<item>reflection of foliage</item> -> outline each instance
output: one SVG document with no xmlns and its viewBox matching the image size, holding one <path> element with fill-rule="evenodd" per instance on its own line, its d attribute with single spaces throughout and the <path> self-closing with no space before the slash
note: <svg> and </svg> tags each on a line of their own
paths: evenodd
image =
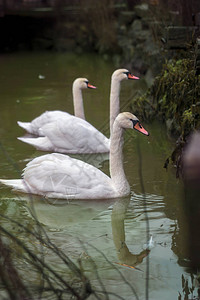
<svg viewBox="0 0 200 300">
<path fill-rule="evenodd" d="M 29 292 L 23 283 L 12 261 L 11 255 L 11 251 L 6 244 L 4 244 L 0 236 L 0 251 L 1 255 L 0 266 L 0 276 L 2 283 L 5 287 L 11 299 L 25 299 L 27 295 L 31 300 Z"/>
<path fill-rule="evenodd" d="M 29 228 L 13 220 L 9 219 L 13 226 L 18 226 L 22 233 L 23 232 L 32 236 L 32 240 L 34 240 L 38 243 L 39 247 L 41 246 L 53 252 L 62 262 L 66 267 L 70 269 L 73 275 L 73 280 L 62 275 L 54 268 L 50 264 L 46 263 L 42 253 L 42 255 L 37 254 L 39 249 L 35 252 L 20 239 L 2 226 L 0 226 L 0 230 L 3 237 L 0 244 L 1 261 L 0 268 L 0 277 L 4 287 L 12 300 L 12 294 L 15 293 L 15 299 L 24 299 L 28 296 L 28 299 L 35 299 L 36 294 L 39 295 L 46 292 L 48 296 L 50 295 L 56 297 L 53 299 L 65 299 L 66 295 L 74 295 L 78 299 L 86 299 L 89 294 L 93 293 L 89 281 L 83 273 L 81 267 L 77 267 L 76 264 L 71 261 L 68 256 L 59 249 L 57 247 L 48 237 L 42 227 L 40 226 L 38 231 L 29 230 Z M 29 275 L 25 279 L 17 269 L 14 261 L 19 257 L 30 269 L 32 274 L 29 282 Z M 40 286 L 34 286 L 32 277 L 34 273 L 40 280 Z M 1 215 L 2 220 L 8 218 L 2 215 Z"/>
<path fill-rule="evenodd" d="M 0 225 L 0 230 L 1 234 L 0 241 L 0 282 L 1 290 L 6 291 L 9 297 L 5 299 L 40 299 L 44 297 L 46 299 L 78 299 L 82 300 L 87 299 L 91 294 L 96 299 L 102 299 L 103 294 L 107 300 L 110 295 L 120 299 L 125 299 L 120 296 L 112 292 L 107 291 L 102 279 L 98 273 L 98 267 L 95 261 L 87 254 L 83 243 L 80 240 L 87 257 L 87 265 L 90 263 L 97 280 L 98 289 L 90 284 L 90 280 L 86 277 L 83 262 L 84 257 L 79 257 L 76 264 L 69 258 L 68 253 L 65 253 L 50 240 L 42 225 L 34 218 L 36 225 L 36 229 L 30 229 L 28 225 L 23 225 L 16 221 L 4 215 L 0 215 L 1 220 L 7 220 L 12 227 L 16 229 L 20 234 L 19 238 L 11 229 L 6 229 L 5 226 Z M 87 245 L 97 251 L 105 260 L 119 275 L 121 279 L 131 290 L 136 299 L 139 299 L 132 285 L 128 282 L 123 274 L 113 263 L 108 260 L 104 253 L 91 244 L 87 243 Z M 62 270 L 58 269 L 54 262 L 53 264 L 48 260 L 52 253 L 53 257 L 60 261 L 62 265 Z M 26 237 L 31 238 L 32 244 L 28 243 Z"/>
<path fill-rule="evenodd" d="M 184 295 L 181 295 L 180 291 L 179 293 L 178 300 L 183 300 L 181 299 L 187 300 L 189 299 L 194 300 L 198 300 L 200 295 L 197 297 L 193 295 L 193 294 L 195 290 L 195 283 L 196 279 L 192 273 L 191 276 L 191 288 L 190 285 L 189 281 L 187 278 L 186 280 L 183 274 L 182 277 L 182 294 Z"/>
</svg>

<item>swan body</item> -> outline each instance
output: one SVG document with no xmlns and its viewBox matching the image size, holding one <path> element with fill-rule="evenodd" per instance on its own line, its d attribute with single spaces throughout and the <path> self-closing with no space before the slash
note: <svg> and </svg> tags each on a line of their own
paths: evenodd
<svg viewBox="0 0 200 300">
<path fill-rule="evenodd" d="M 78 118 L 69 114 L 65 113 L 56 118 L 56 120 L 52 118 L 51 112 L 47 112 L 42 115 L 31 122 L 33 126 L 37 127 L 37 132 L 40 137 L 38 138 L 32 138 L 20 137 L 18 139 L 35 147 L 39 150 L 73 154 L 88 153 L 105 153 L 109 152 L 110 146 L 110 140 L 83 118 Z M 111 81 L 110 102 L 110 128 L 111 134 L 114 120 L 119 113 L 120 107 L 119 99 L 120 91 L 121 81 L 129 79 L 140 79 L 133 75 L 126 69 L 117 69 L 112 75 Z"/>
<path fill-rule="evenodd" d="M 81 119 L 74 116 L 70 116 L 70 118 L 65 118 L 65 122 L 63 122 L 63 118 L 59 119 L 55 122 L 48 123 L 40 128 L 40 135 L 45 135 L 37 138 L 29 138 L 23 137 L 17 138 L 20 140 L 29 144 L 33 146 L 37 149 L 43 151 L 49 151 L 54 152 L 75 154 L 82 153 L 104 153 L 109 152 L 110 144 L 110 140 L 107 138 L 99 131 L 89 123 Z"/>
<path fill-rule="evenodd" d="M 55 110 L 57 111 L 47 111 L 42 114 L 41 115 L 30 122 L 25 122 L 17 121 L 18 125 L 24 129 L 29 133 L 39 136 L 43 135 L 41 130 L 39 129 L 43 126 L 49 123 L 59 120 L 64 120 L 62 121 L 68 120 L 71 116 L 69 113 L 61 111 Z M 93 89 L 97 88 L 96 87 L 90 84 L 87 78 L 77 78 L 73 83 L 72 90 L 74 106 L 74 113 L 76 117 L 81 118 L 85 120 L 84 108 L 83 105 L 82 90 L 88 88 Z"/>
<path fill-rule="evenodd" d="M 3 180 L 1 182 L 8 185 L 10 184 L 14 189 L 19 191 L 42 195 L 50 198 L 87 199 L 97 198 L 97 195 L 101 194 L 101 198 L 112 198 L 115 194 L 113 196 L 113 190 L 110 184 L 110 178 L 98 169 L 84 162 L 59 153 L 54 153 L 50 154 L 47 154 L 37 158 L 27 164 L 23 174 L 23 179 L 15 180 L 10 182 Z"/>
<path fill-rule="evenodd" d="M 59 153 L 47 154 L 36 158 L 29 162 L 25 168 L 23 174 L 23 179 L 9 180 L 5 180 L 1 179 L 0 182 L 13 188 L 18 191 L 36 194 L 51 198 L 72 199 L 98 199 L 122 197 L 128 195 L 130 192 L 130 187 L 124 173 L 122 152 L 123 140 L 123 134 L 124 128 L 131 128 L 139 131 L 148 136 L 148 132 L 141 126 L 137 117 L 130 113 L 125 112 L 118 115 L 114 123 L 111 137 L 110 154 L 110 177 L 95 167 L 84 162 Z"/>
</svg>

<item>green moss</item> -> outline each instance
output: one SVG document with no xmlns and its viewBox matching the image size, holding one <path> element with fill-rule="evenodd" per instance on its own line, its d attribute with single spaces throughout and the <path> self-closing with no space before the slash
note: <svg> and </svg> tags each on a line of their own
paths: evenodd
<svg viewBox="0 0 200 300">
<path fill-rule="evenodd" d="M 191 109 L 187 109 L 189 110 L 185 110 L 183 113 L 183 123 L 190 122 L 188 123 L 192 123 L 194 121 L 194 117 Z"/>
</svg>

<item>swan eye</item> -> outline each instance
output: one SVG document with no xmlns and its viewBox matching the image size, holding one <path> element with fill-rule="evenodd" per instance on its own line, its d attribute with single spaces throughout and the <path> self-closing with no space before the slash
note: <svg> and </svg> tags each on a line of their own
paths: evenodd
<svg viewBox="0 0 200 300">
<path fill-rule="evenodd" d="M 131 122 L 132 120 L 133 125 L 133 129 L 138 122 L 140 127 L 141 126 L 138 120 L 136 120 L 130 119 Z"/>
<path fill-rule="evenodd" d="M 85 81 L 85 82 L 88 86 L 89 81 Z"/>
<path fill-rule="evenodd" d="M 130 73 L 129 71 L 128 71 L 127 72 L 123 72 L 126 76 L 127 74 L 127 78 Z"/>
</svg>

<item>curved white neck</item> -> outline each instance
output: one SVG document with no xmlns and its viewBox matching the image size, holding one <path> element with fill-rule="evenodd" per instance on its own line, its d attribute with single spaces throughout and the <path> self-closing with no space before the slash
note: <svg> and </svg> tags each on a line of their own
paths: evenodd
<svg viewBox="0 0 200 300">
<path fill-rule="evenodd" d="M 130 187 L 125 175 L 123 165 L 123 154 L 122 150 L 123 146 L 123 131 L 124 131 L 118 124 L 118 122 L 115 122 L 113 128 L 111 136 L 110 153 L 110 173 L 112 182 L 117 192 L 121 195 L 128 195 L 130 192 Z"/>
<path fill-rule="evenodd" d="M 111 137 L 113 126 L 113 124 L 115 119 L 119 113 L 120 111 L 120 98 L 119 100 L 120 94 L 120 89 L 121 83 L 114 77 L 112 77 L 111 82 L 110 99 L 110 135 Z"/>
<path fill-rule="evenodd" d="M 78 87 L 75 85 L 74 87 L 73 85 L 72 92 L 73 96 L 74 110 L 74 115 L 77 117 L 81 118 L 85 120 L 84 108 L 83 103 L 82 90 Z"/>
</svg>

